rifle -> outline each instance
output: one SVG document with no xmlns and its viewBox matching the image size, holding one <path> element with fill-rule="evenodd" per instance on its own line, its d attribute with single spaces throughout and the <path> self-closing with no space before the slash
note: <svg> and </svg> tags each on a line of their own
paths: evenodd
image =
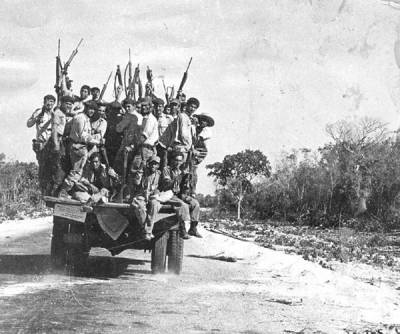
<svg viewBox="0 0 400 334">
<path fill-rule="evenodd" d="M 140 72 L 139 63 L 135 69 L 134 78 L 134 84 L 137 84 L 138 86 L 138 98 L 141 99 L 143 95 L 143 90 L 142 83 L 140 77 Z"/>
<path fill-rule="evenodd" d="M 133 98 L 131 97 L 135 94 L 134 93 L 132 90 L 132 85 L 131 87 L 132 81 L 132 67 L 131 56 L 130 47 L 129 49 L 129 59 L 128 63 L 125 68 L 124 73 L 124 86 L 126 97 Z M 134 86 L 133 89 L 134 91 Z M 128 75 L 128 79 L 127 77 Z"/>
<path fill-rule="evenodd" d="M 83 40 L 83 38 L 82 37 L 78 44 L 76 48 L 72 51 L 72 53 L 69 58 L 67 62 L 64 65 L 63 72 L 66 73 L 67 73 L 69 67 L 74 58 L 78 52 L 78 49 Z"/>
<path fill-rule="evenodd" d="M 115 100 L 118 101 L 120 96 L 122 87 L 123 87 L 121 70 L 119 65 L 117 65 L 117 68 L 114 80 L 114 88 Z"/>
<path fill-rule="evenodd" d="M 172 100 L 173 99 L 174 91 L 175 89 L 173 85 L 171 88 L 170 96 L 169 99 Z"/>
<path fill-rule="evenodd" d="M 57 105 L 59 106 L 62 93 L 61 91 L 61 87 L 62 71 L 63 71 L 61 62 L 60 53 L 60 39 L 58 39 L 58 53 L 56 59 L 56 81 L 54 87 L 56 92 L 57 98 Z"/>
<path fill-rule="evenodd" d="M 194 155 L 193 148 L 192 146 L 188 153 L 186 161 L 184 170 L 187 171 L 184 175 L 181 185 L 181 193 L 187 195 L 191 196 L 192 195 L 193 185 L 193 159 Z"/>
<path fill-rule="evenodd" d="M 123 167 L 123 172 L 121 180 L 121 187 L 120 191 L 118 195 L 118 201 L 119 203 L 123 203 L 124 198 L 124 194 L 126 187 L 127 189 L 126 178 L 127 166 L 128 160 L 128 156 L 129 152 L 124 150 Z"/>
<path fill-rule="evenodd" d="M 116 190 L 114 186 L 113 185 L 114 182 L 111 176 L 109 175 L 108 174 L 109 169 L 111 168 L 109 162 L 107 152 L 105 146 L 106 145 L 99 145 L 98 147 L 101 154 L 104 160 L 107 170 L 107 174 L 109 181 L 111 189 L 112 187 L 113 192 L 111 196 L 110 195 L 110 200 L 111 200 L 115 197 L 116 193 Z M 118 182 L 119 178 L 118 180 L 117 178 L 117 184 Z"/>
<path fill-rule="evenodd" d="M 112 70 L 105 84 L 103 86 L 99 97 L 99 101 L 101 101 L 102 100 L 108 85 L 110 79 L 112 75 Z"/>
<path fill-rule="evenodd" d="M 180 98 L 179 97 L 182 92 L 184 86 L 187 80 L 188 75 L 188 71 L 192 61 L 192 57 L 191 57 L 188 65 L 186 71 L 185 71 L 181 80 L 181 82 L 177 93 L 176 98 Z"/>
<path fill-rule="evenodd" d="M 139 64 L 135 67 L 133 79 L 131 83 L 131 89 L 133 93 L 133 97 L 136 102 L 136 95 L 135 86 L 138 82 L 140 73 L 139 66 Z"/>
<path fill-rule="evenodd" d="M 146 75 L 147 79 L 146 88 L 145 96 L 153 96 L 154 91 L 153 84 L 153 77 L 152 70 L 148 67 L 147 66 Z"/>
<path fill-rule="evenodd" d="M 142 83 L 140 78 L 139 76 L 138 83 L 138 91 L 139 99 L 142 99 L 143 95 L 143 90 Z"/>
<path fill-rule="evenodd" d="M 165 94 L 166 102 L 167 105 L 170 103 L 169 96 L 167 89 L 165 85 L 164 79 L 162 79 L 163 86 Z"/>
</svg>

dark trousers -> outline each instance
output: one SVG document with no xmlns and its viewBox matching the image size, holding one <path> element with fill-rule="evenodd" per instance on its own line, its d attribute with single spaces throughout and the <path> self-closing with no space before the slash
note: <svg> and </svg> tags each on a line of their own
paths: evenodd
<svg viewBox="0 0 400 334">
<path fill-rule="evenodd" d="M 86 144 L 71 144 L 70 154 L 71 168 L 67 176 L 64 181 L 69 191 L 73 187 L 75 183 L 79 181 L 82 176 L 83 169 L 87 161 L 88 156 L 88 152 Z"/>
<path fill-rule="evenodd" d="M 167 149 L 162 146 L 159 144 L 156 145 L 157 156 L 161 157 L 160 158 L 160 170 L 163 170 L 164 167 L 168 166 L 168 153 Z"/>
</svg>

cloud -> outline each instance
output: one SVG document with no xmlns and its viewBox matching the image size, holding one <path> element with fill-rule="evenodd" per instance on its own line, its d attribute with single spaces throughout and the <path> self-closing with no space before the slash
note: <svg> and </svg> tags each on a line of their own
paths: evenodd
<svg viewBox="0 0 400 334">
<path fill-rule="evenodd" d="M 3 92 L 16 89 L 22 89 L 30 87 L 36 83 L 39 77 L 38 66 L 37 66 L 35 54 L 32 50 L 19 48 L 15 48 L 10 45 L 8 45 L 3 48 L 3 52 L 0 56 L 0 92 Z"/>
<path fill-rule="evenodd" d="M 30 0 L 15 0 L 11 1 L 7 0 L 2 3 L 2 8 L 1 13 L 7 13 L 7 15 L 1 15 L 3 19 L 4 16 L 8 22 L 18 27 L 23 28 L 36 28 L 45 26 L 51 19 L 51 14 L 54 8 L 54 1 Z"/>
</svg>

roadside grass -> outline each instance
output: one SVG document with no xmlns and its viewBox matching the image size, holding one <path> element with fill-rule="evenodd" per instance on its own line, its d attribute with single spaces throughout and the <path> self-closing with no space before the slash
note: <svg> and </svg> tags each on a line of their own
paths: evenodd
<svg viewBox="0 0 400 334">
<path fill-rule="evenodd" d="M 37 218 L 52 215 L 52 210 L 46 207 L 44 202 L 42 201 L 34 205 L 30 203 L 26 202 L 10 202 L 3 204 L 2 202 L 0 205 L 0 224 L 5 221 L 10 220 L 21 220 L 29 218 Z"/>
<path fill-rule="evenodd" d="M 387 267 L 392 270 L 400 271 L 400 231 L 387 233 L 383 232 L 361 232 L 349 227 L 328 228 L 303 226 L 294 223 L 270 221 L 243 220 L 210 218 L 208 222 L 210 227 L 220 229 L 239 237 L 254 241 L 264 247 L 300 255 L 307 260 L 315 262 L 326 268 L 333 269 L 332 261 L 337 261 L 345 263 L 352 262 L 362 263 L 380 267 Z"/>
</svg>

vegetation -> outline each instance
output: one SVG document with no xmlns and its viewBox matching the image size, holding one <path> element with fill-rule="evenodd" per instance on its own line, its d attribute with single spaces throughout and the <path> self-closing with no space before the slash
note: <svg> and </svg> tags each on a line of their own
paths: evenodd
<svg viewBox="0 0 400 334">
<path fill-rule="evenodd" d="M 249 174 L 247 166 L 255 161 L 243 156 L 243 152 L 225 157 L 222 163 L 215 163 L 206 167 L 211 170 L 208 174 L 215 177 L 219 205 L 227 211 L 233 211 L 237 202 L 242 208 L 242 213 L 244 218 L 271 219 L 295 222 L 301 225 L 331 227 L 346 226 L 358 229 L 376 231 L 390 230 L 397 227 L 399 223 L 400 161 L 400 143 L 389 136 L 385 124 L 376 119 L 364 118 L 350 122 L 342 121 L 326 126 L 332 141 L 314 152 L 308 149 L 295 150 L 284 154 L 271 174 L 267 158 L 257 151 L 265 166 L 256 165 L 257 169 Z M 242 187 L 241 197 L 236 191 L 237 181 Z M 247 156 L 255 152 L 247 150 Z M 245 162 L 242 167 L 241 161 Z"/>
<path fill-rule="evenodd" d="M 0 221 L 7 219 L 12 219 L 29 214 L 36 210 L 44 208 L 41 202 L 41 196 L 38 183 L 38 166 L 34 163 L 28 163 L 16 161 L 11 162 L 7 162 L 4 153 L 0 153 Z"/>
<path fill-rule="evenodd" d="M 260 151 L 245 150 L 236 154 L 225 156 L 222 163 L 218 162 L 205 166 L 211 171 L 207 174 L 213 177 L 220 188 L 229 194 L 233 198 L 237 208 L 237 218 L 241 219 L 241 206 L 245 196 L 253 192 L 253 185 L 257 178 L 264 177 L 269 177 L 271 169 L 269 162 L 265 155 Z"/>
</svg>

